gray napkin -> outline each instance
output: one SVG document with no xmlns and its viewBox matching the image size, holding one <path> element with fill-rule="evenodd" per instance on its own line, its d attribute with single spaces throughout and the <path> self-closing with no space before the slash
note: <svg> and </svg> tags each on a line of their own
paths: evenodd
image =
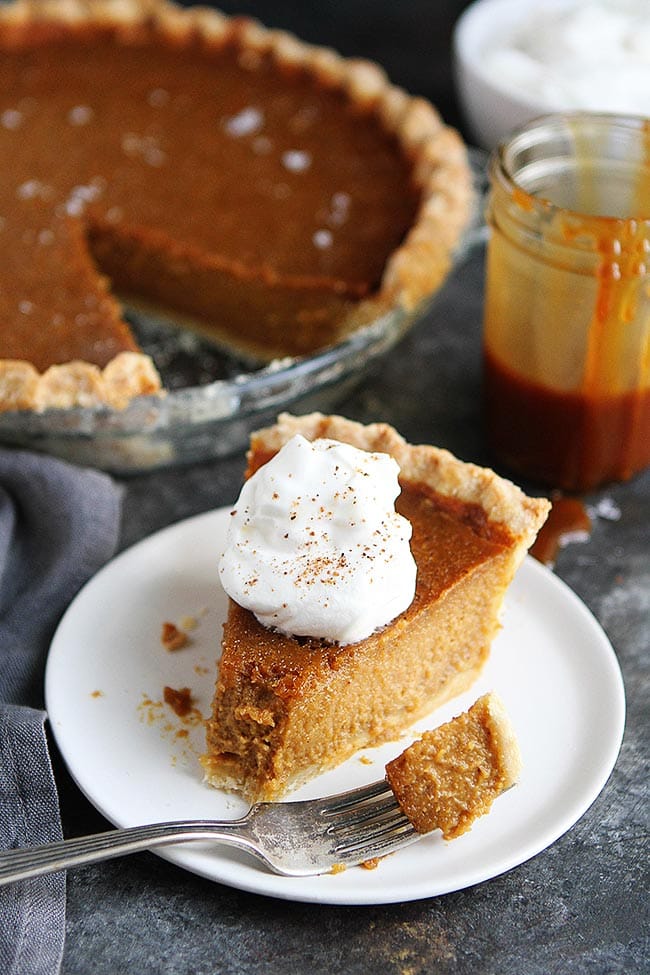
<svg viewBox="0 0 650 975">
<path fill-rule="evenodd" d="M 61 615 L 84 582 L 114 553 L 118 539 L 121 491 L 108 476 L 93 471 L 76 468 L 64 462 L 18 450 L 0 450 L 0 849 L 61 839 L 58 799 L 44 730 L 43 675 L 48 646 Z M 5 975 L 52 975 L 60 970 L 65 928 L 65 877 L 61 873 L 0 888 L 0 971 Z"/>
</svg>

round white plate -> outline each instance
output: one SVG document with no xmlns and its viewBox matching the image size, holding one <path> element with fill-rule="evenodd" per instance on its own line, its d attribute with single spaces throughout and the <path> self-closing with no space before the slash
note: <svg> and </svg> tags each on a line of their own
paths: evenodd
<svg viewBox="0 0 650 975">
<path fill-rule="evenodd" d="M 244 853 L 215 845 L 191 844 L 159 849 L 159 855 L 193 872 L 237 888 L 291 900 L 337 904 L 373 904 L 413 900 L 458 890 L 501 874 L 543 850 L 577 821 L 601 791 L 615 763 L 623 734 L 625 706 L 622 679 L 615 655 L 600 626 L 575 594 L 543 566 L 528 558 L 520 569 L 507 596 L 502 628 L 478 683 L 418 724 L 403 740 L 363 752 L 294 793 L 297 799 L 340 792 L 383 777 L 384 765 L 425 728 L 434 727 L 469 706 L 482 693 L 493 688 L 503 698 L 517 732 L 525 765 L 519 784 L 497 799 L 489 815 L 476 822 L 470 832 L 448 843 L 436 833 L 381 861 L 375 869 L 353 868 L 337 874 L 305 879 L 286 879 L 270 873 Z M 61 621 L 50 650 L 46 675 L 46 703 L 54 736 L 71 773 L 86 796 L 108 820 L 119 827 L 182 818 L 238 818 L 246 809 L 242 801 L 205 785 L 198 759 L 204 747 L 200 716 L 209 714 L 226 601 L 217 577 L 217 563 L 224 539 L 229 511 L 221 509 L 176 524 L 135 545 L 108 564 L 80 592 Z M 184 722 L 162 700 L 164 686 L 190 688 L 199 713 Z M 195 619 L 190 645 L 173 653 L 162 648 L 160 636 L 163 621 L 185 625 Z"/>
</svg>

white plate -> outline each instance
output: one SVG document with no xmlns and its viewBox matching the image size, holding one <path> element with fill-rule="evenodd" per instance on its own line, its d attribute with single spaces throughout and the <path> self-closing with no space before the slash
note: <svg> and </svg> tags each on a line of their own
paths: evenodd
<svg viewBox="0 0 650 975">
<path fill-rule="evenodd" d="M 477 822 L 469 833 L 447 844 L 437 833 L 380 862 L 376 869 L 353 868 L 338 874 L 306 879 L 286 879 L 270 873 L 245 854 L 214 845 L 194 844 L 161 849 L 159 855 L 193 872 L 237 888 L 291 900 L 337 904 L 371 904 L 413 900 L 458 890 L 501 874 L 543 850 L 577 821 L 602 789 L 615 763 L 623 733 L 625 705 L 621 674 L 610 643 L 584 604 L 549 571 L 528 557 L 517 574 L 506 601 L 503 625 L 483 674 L 473 688 L 420 722 L 404 740 L 365 751 L 296 792 L 296 799 L 334 793 L 383 777 L 384 763 L 401 751 L 418 730 L 435 726 L 467 707 L 483 692 L 492 688 L 501 695 L 515 725 L 525 763 L 520 783 L 497 800 L 490 814 Z M 120 827 L 179 818 L 237 818 L 246 808 L 240 800 L 204 785 L 198 759 L 204 747 L 201 723 L 185 724 L 161 700 L 164 685 L 190 688 L 202 715 L 209 713 L 218 647 L 226 603 L 215 572 L 229 514 L 225 508 L 174 525 L 133 546 L 100 571 L 76 597 L 60 624 L 51 647 L 46 674 L 46 701 L 53 733 L 70 772 L 86 796 L 109 821 Z M 185 622 L 186 616 L 197 619 L 190 646 L 172 653 L 162 648 L 160 637 L 162 621 Z"/>
</svg>

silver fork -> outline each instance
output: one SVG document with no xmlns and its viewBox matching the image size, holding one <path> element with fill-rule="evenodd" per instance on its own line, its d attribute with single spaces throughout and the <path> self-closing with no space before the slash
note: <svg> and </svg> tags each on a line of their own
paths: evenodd
<svg viewBox="0 0 650 975">
<path fill-rule="evenodd" d="M 347 792 L 320 799 L 278 803 L 260 803 L 252 806 L 244 817 L 233 821 L 189 820 L 130 827 L 37 846 L 13 849 L 0 853 L 0 885 L 36 876 L 144 850 L 167 844 L 203 840 L 233 845 L 254 855 L 274 872 L 286 876 L 297 877 L 323 874 L 339 867 L 349 867 L 396 851 L 420 837 L 400 808 L 386 780 Z"/>
</svg>

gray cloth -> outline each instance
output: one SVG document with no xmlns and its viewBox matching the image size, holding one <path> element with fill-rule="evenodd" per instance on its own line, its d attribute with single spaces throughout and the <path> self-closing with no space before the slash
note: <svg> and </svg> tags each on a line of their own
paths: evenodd
<svg viewBox="0 0 650 975">
<path fill-rule="evenodd" d="M 118 539 L 121 491 L 107 475 L 74 467 L 64 462 L 18 450 L 4 450 L 0 452 L 0 849 L 61 839 L 61 826 L 57 795 L 44 727 L 43 678 L 47 649 L 59 619 L 80 587 L 114 553 Z M 65 928 L 65 875 L 60 873 L 0 888 L 0 972 L 4 975 L 52 975 L 60 970 Z"/>
</svg>

